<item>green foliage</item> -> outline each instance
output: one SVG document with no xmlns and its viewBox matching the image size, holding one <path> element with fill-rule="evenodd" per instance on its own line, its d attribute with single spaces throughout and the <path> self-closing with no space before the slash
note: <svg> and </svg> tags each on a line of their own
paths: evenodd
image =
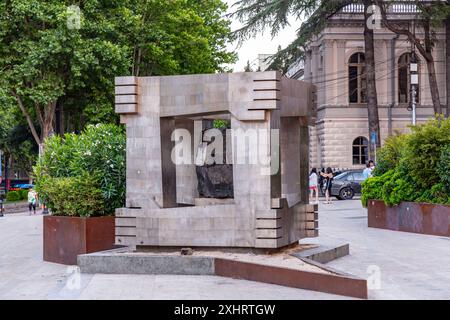
<svg viewBox="0 0 450 320">
<path fill-rule="evenodd" d="M 406 140 L 408 137 L 407 135 L 403 135 L 397 134 L 386 139 L 386 140 L 382 148 L 378 151 L 377 158 L 377 165 L 373 175 L 380 176 L 391 170 L 395 169 L 399 165 L 403 150 L 405 146 Z"/>
<path fill-rule="evenodd" d="M 412 127 L 412 133 L 389 138 L 379 152 L 379 161 L 375 176 L 363 183 L 362 194 L 362 203 L 366 206 L 369 199 L 380 199 L 390 206 L 398 205 L 401 201 L 410 201 L 443 204 L 450 204 L 450 119 L 437 118 L 429 121 L 424 125 Z"/>
<path fill-rule="evenodd" d="M 380 176 L 375 176 L 366 180 L 362 184 L 362 190 L 361 201 L 364 207 L 367 207 L 368 201 L 372 199 L 382 199 L 382 190 L 383 186 L 390 178 L 394 173 L 393 169 Z"/>
<path fill-rule="evenodd" d="M 18 191 L 20 195 L 21 200 L 27 200 L 28 198 L 28 194 L 29 190 L 22 190 Z"/>
<path fill-rule="evenodd" d="M 298 30 L 296 39 L 284 49 L 279 51 L 273 58 L 273 64 L 269 67 L 273 70 L 286 71 L 286 67 L 299 59 L 304 58 L 305 50 L 313 35 L 318 33 L 324 26 L 328 18 L 347 5 L 360 2 L 359 0 L 337 0 L 333 1 L 315 0 L 302 1 L 294 0 L 271 0 L 267 1 L 255 0 L 239 0 L 234 4 L 235 10 L 230 16 L 237 18 L 243 23 L 243 27 L 237 30 L 234 35 L 243 41 L 268 28 L 271 30 L 272 37 L 276 35 L 284 28 L 289 25 L 289 19 L 294 18 L 300 21 L 304 21 Z"/>
<path fill-rule="evenodd" d="M 445 204 L 450 205 L 450 193 L 448 192 L 448 188 L 442 183 L 438 183 L 429 189 L 425 190 L 424 191 L 422 195 L 415 200 L 418 202 L 422 202 L 440 204 Z"/>
<path fill-rule="evenodd" d="M 105 215 L 105 202 L 102 196 L 98 177 L 84 173 L 82 175 L 74 177 L 46 177 L 45 182 L 41 183 L 39 191 L 41 196 L 46 200 L 46 205 L 51 211 L 53 215 L 76 216 L 85 217 Z"/>
<path fill-rule="evenodd" d="M 428 189 L 432 186 L 440 182 L 440 175 L 436 170 L 444 147 L 450 144 L 450 118 L 445 119 L 440 118 L 428 121 L 425 125 L 412 127 L 412 133 L 407 141 L 404 154 L 401 160 L 401 164 L 408 172 L 421 189 Z"/>
<path fill-rule="evenodd" d="M 81 135 L 67 134 L 63 137 L 54 136 L 46 140 L 45 151 L 35 168 L 36 186 L 39 193 L 49 202 L 56 201 L 49 198 L 55 194 L 48 191 L 48 184 L 54 183 L 54 178 L 75 178 L 87 176 L 97 180 L 91 182 L 90 186 L 98 185 L 99 190 L 103 200 L 102 213 L 107 214 L 113 214 L 115 209 L 123 206 L 125 199 L 125 148 L 126 140 L 123 128 L 110 124 L 101 124 L 88 126 Z M 63 180 L 59 183 L 70 188 L 80 180 Z M 80 197 L 75 197 L 73 201 L 85 201 Z M 94 211 L 89 214 L 99 214 Z M 82 205 L 73 205 L 82 208 Z M 90 189 L 86 193 L 91 194 Z"/>
<path fill-rule="evenodd" d="M 10 191 L 7 193 L 6 200 L 12 202 L 19 201 L 21 200 L 21 196 L 19 192 L 15 191 Z"/>
<path fill-rule="evenodd" d="M 400 204 L 400 202 L 405 201 L 415 201 L 419 197 L 421 193 L 410 176 L 401 170 L 397 169 L 390 171 L 390 174 L 387 174 L 386 179 L 381 189 L 381 195 L 383 200 L 385 201 L 386 205 L 392 206 Z"/>
<path fill-rule="evenodd" d="M 227 44 L 230 40 L 230 22 L 222 17 L 227 7 L 221 0 L 112 0 L 108 1 L 88 0 L 73 3 L 63 0 L 17 0 L 0 2 L 0 105 L 3 92 L 16 109 L 21 99 L 40 136 L 37 140 L 43 140 L 51 129 L 55 106 L 64 106 L 64 114 L 71 129 L 81 130 L 85 124 L 103 122 L 116 123 L 118 118 L 114 111 L 114 77 L 124 75 L 144 76 L 201 73 L 212 73 L 225 70 L 224 65 L 235 61 L 236 55 L 227 50 Z M 78 4 L 81 12 L 80 28 L 70 28 L 72 15 L 68 10 L 70 4 Z"/>
<path fill-rule="evenodd" d="M 230 122 L 226 120 L 219 120 L 215 119 L 213 123 L 213 127 L 217 129 L 226 129 L 230 127 Z"/>
<path fill-rule="evenodd" d="M 444 146 L 443 146 L 441 155 L 437 168 L 437 173 L 440 177 L 441 183 L 443 189 L 447 194 L 450 198 L 450 143 Z"/>
</svg>

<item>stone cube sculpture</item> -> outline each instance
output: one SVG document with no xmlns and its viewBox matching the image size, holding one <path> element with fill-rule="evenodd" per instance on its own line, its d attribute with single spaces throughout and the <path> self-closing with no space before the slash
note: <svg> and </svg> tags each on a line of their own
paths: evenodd
<svg viewBox="0 0 450 320">
<path fill-rule="evenodd" d="M 308 205 L 309 137 L 308 126 L 316 124 L 315 87 L 308 83 L 283 77 L 277 72 L 259 72 L 155 77 L 116 77 L 116 111 L 125 125 L 127 137 L 126 207 L 116 210 L 116 244 L 157 247 L 208 247 L 231 248 L 280 248 L 298 242 L 301 238 L 318 236 L 317 206 Z M 199 139 L 196 128 L 202 119 L 212 119 L 223 116 L 231 121 L 231 129 L 245 135 L 248 131 L 267 133 L 265 140 L 257 142 L 270 163 L 240 161 L 252 152 L 250 137 L 234 137 L 226 140 L 231 149 L 225 157 L 232 159 L 234 199 L 202 199 L 198 196 L 195 153 L 191 157 L 192 163 L 175 163 L 172 159 L 174 146 L 173 133 L 175 129 L 183 129 L 192 134 L 192 150 L 196 151 Z M 236 153 L 237 138 L 244 142 L 243 154 Z M 271 166 L 277 168 L 279 162 L 279 170 L 270 171 Z"/>
</svg>

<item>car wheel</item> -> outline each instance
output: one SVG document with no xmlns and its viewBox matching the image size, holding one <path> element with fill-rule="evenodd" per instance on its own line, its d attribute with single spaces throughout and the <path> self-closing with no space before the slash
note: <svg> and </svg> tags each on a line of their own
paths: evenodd
<svg viewBox="0 0 450 320">
<path fill-rule="evenodd" d="M 349 188 L 344 188 L 340 190 L 339 197 L 345 200 L 349 200 L 353 199 L 354 195 L 354 193 L 353 189 Z"/>
</svg>

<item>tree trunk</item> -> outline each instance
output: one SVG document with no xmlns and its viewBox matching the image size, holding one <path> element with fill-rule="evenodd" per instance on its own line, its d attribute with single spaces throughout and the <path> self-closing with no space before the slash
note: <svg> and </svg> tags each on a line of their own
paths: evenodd
<svg viewBox="0 0 450 320">
<path fill-rule="evenodd" d="M 432 54 L 433 46 L 431 39 L 430 32 L 431 26 L 430 21 L 425 19 L 423 20 L 425 36 L 425 48 L 422 44 L 419 38 L 418 38 L 410 31 L 406 29 L 399 28 L 390 22 L 387 17 L 386 8 L 385 4 L 383 0 L 374 0 L 377 5 L 381 10 L 382 18 L 385 25 L 390 31 L 394 33 L 399 35 L 403 35 L 407 36 L 410 42 L 415 45 L 415 46 L 427 62 L 428 69 L 428 73 L 430 85 L 430 92 L 432 97 L 434 110 L 435 114 L 441 114 L 442 112 L 438 87 L 437 84 L 435 68 L 434 63 L 434 58 Z"/>
<path fill-rule="evenodd" d="M 43 127 L 42 125 L 41 132 L 41 143 L 44 143 L 46 138 L 53 132 L 53 119 L 54 119 L 57 102 L 55 102 L 57 101 L 49 103 L 45 108 L 44 119 Z"/>
<path fill-rule="evenodd" d="M 430 88 L 431 95 L 433 103 L 433 106 L 435 114 L 442 114 L 442 109 L 439 94 L 438 83 L 437 85 L 435 66 L 434 61 L 429 61 L 427 60 L 428 73 Z"/>
<path fill-rule="evenodd" d="M 436 77 L 434 58 L 432 54 L 433 47 L 431 39 L 430 28 L 431 28 L 430 24 L 430 20 L 424 20 L 425 45 L 425 50 L 427 54 L 426 58 L 428 70 L 428 74 L 430 87 L 430 91 L 432 99 L 435 114 L 442 114 L 442 109 L 441 105 L 438 85 Z"/>
<path fill-rule="evenodd" d="M 446 112 L 447 117 L 450 117 L 450 14 L 447 18 L 446 23 L 446 79 L 447 85 L 446 85 L 447 105 L 447 114 Z"/>
<path fill-rule="evenodd" d="M 377 90 L 376 85 L 375 68 L 374 31 L 368 27 L 367 22 L 371 16 L 368 12 L 368 8 L 372 5 L 372 1 L 368 0 L 364 0 L 365 12 L 364 34 L 365 46 L 365 53 L 367 97 L 368 116 L 370 148 L 370 157 L 374 158 L 376 154 L 376 149 L 381 146 L 379 118 L 378 109 Z M 376 137 L 376 141 L 372 140 Z"/>
<path fill-rule="evenodd" d="M 24 105 L 21 97 L 15 91 L 11 91 L 11 93 L 15 98 L 19 106 L 19 107 L 23 114 L 29 126 L 31 132 L 35 141 L 39 146 L 42 142 L 38 134 L 30 115 L 29 114 Z"/>
</svg>

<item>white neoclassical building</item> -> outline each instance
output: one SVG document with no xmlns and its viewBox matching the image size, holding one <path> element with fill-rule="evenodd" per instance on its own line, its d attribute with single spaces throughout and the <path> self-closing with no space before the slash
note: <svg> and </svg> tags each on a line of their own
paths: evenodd
<svg viewBox="0 0 450 320">
<path fill-rule="evenodd" d="M 328 167 L 344 169 L 362 168 L 367 160 L 373 156 L 368 154 L 369 136 L 365 81 L 363 23 L 364 23 L 363 6 L 355 4 L 349 6 L 329 19 L 321 32 L 310 41 L 304 65 L 304 71 L 298 70 L 303 67 L 301 63 L 294 64 L 287 74 L 295 78 L 300 75 L 317 86 L 317 99 L 318 115 L 316 126 L 310 128 L 311 148 L 310 162 L 312 167 Z M 381 133 L 382 140 L 398 131 L 403 132 L 409 130 L 413 113 L 407 109 L 410 105 L 410 61 L 412 53 L 411 43 L 403 36 L 398 37 L 387 29 L 381 28 L 375 30 L 375 47 L 376 73 Z M 425 60 L 417 53 L 419 64 L 419 83 L 417 117 L 418 123 L 423 122 L 434 115 Z M 445 42 L 445 27 L 436 30 L 437 43 L 434 51 L 441 104 L 446 105 Z M 389 18 L 397 20 L 412 28 L 417 8 L 412 4 L 407 4 L 403 3 L 394 5 L 389 8 Z M 418 36 L 422 34 L 422 30 L 418 24 L 415 28 Z"/>
</svg>

